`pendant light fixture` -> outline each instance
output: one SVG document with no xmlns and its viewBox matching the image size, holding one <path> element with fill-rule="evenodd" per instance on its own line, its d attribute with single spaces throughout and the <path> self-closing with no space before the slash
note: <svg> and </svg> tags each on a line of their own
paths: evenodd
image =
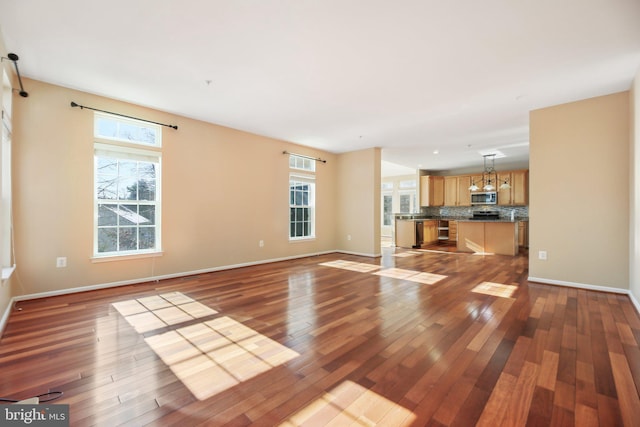
<svg viewBox="0 0 640 427">
<path fill-rule="evenodd" d="M 484 165 L 484 170 L 482 174 L 482 190 L 487 191 L 496 191 L 496 186 L 498 183 L 498 178 L 497 173 L 494 166 L 495 157 L 496 153 L 492 154 L 483 155 Z M 498 188 L 502 189 L 507 189 L 511 188 L 508 178 L 505 178 Z M 471 191 L 478 191 L 480 188 L 476 182 L 472 179 L 472 183 L 469 189 Z"/>
</svg>

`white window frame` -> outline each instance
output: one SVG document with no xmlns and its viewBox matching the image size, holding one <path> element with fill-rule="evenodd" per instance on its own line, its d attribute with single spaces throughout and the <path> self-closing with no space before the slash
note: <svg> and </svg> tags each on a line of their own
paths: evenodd
<svg viewBox="0 0 640 427">
<path fill-rule="evenodd" d="M 146 146 L 160 148 L 162 145 L 162 126 L 144 121 L 127 118 L 116 115 L 96 111 L 94 114 L 94 137 L 98 140 L 109 141 L 113 141 L 131 144 L 139 146 Z M 149 129 L 153 130 L 155 136 L 152 142 L 127 138 L 120 138 L 116 136 L 100 134 L 99 123 L 102 119 L 114 123 L 118 130 L 122 128 L 122 126 L 131 126 L 140 129 Z"/>
<path fill-rule="evenodd" d="M 154 127 L 159 140 L 152 144 L 144 142 L 127 141 L 110 138 L 104 138 L 97 136 L 97 117 L 94 123 L 94 191 L 93 258 L 94 262 L 135 257 L 154 256 L 162 254 L 161 226 L 162 222 L 162 190 L 161 186 L 162 178 L 162 153 L 159 149 L 161 136 L 161 127 L 133 120 L 96 112 L 96 116 L 128 124 L 141 125 L 147 128 Z M 118 250 L 106 252 L 99 252 L 99 229 L 104 227 L 99 225 L 99 207 L 103 204 L 154 206 L 155 223 L 153 227 L 155 231 L 155 244 L 153 248 L 129 250 Z M 98 159 L 104 157 L 127 161 L 135 161 L 153 163 L 155 175 L 155 200 L 133 200 L 116 198 L 112 199 L 98 198 Z M 136 240 L 139 244 L 139 235 L 136 229 Z M 114 226 L 119 229 L 121 225 Z M 139 225 L 134 226 L 138 229 Z"/>
<path fill-rule="evenodd" d="M 316 183 L 315 176 L 296 173 L 290 173 L 289 180 L 289 210 L 288 233 L 290 241 L 297 241 L 315 239 L 316 235 L 315 214 L 316 209 L 315 202 Z M 309 217 L 307 221 L 309 224 L 309 234 L 301 236 L 292 236 L 291 228 L 293 223 L 298 221 L 292 220 L 292 209 L 297 209 L 302 208 L 308 209 Z M 308 203 L 306 205 L 302 204 L 299 205 L 294 202 L 292 203 L 292 197 L 291 193 L 294 183 L 301 183 L 309 185 Z"/>
<path fill-rule="evenodd" d="M 0 155 L 0 237 L 0 260 L 2 268 L 1 278 L 3 281 L 10 278 L 15 269 L 15 263 L 13 239 L 12 191 L 12 146 L 11 142 L 12 126 L 11 116 L 12 108 L 12 86 L 7 72 L 3 68 L 2 79 L 2 112 L 0 122 L 0 136 L 1 140 Z"/>
</svg>

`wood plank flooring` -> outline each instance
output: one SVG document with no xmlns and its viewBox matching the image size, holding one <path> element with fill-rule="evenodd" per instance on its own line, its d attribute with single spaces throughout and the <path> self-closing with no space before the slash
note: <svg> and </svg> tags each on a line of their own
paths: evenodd
<svg viewBox="0 0 640 427">
<path fill-rule="evenodd" d="M 20 399 L 54 390 L 65 392 L 55 403 L 70 404 L 71 425 L 242 426 L 352 425 L 409 426 L 528 426 L 637 426 L 640 419 L 640 319 L 627 296 L 527 283 L 527 254 L 514 257 L 384 248 L 384 256 L 376 259 L 338 253 L 200 275 L 17 303 L 0 342 L 0 396 Z"/>
</svg>

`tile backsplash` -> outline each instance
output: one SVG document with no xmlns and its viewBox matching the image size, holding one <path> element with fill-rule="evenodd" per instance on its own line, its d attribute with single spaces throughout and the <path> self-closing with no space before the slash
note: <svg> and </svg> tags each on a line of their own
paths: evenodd
<svg viewBox="0 0 640 427">
<path fill-rule="evenodd" d="M 515 218 L 528 218 L 528 206 L 509 206 L 489 205 L 487 206 L 464 206 L 458 207 L 454 206 L 438 207 L 421 207 L 421 213 L 428 216 L 459 217 L 471 217 L 474 211 L 489 208 L 487 209 L 499 211 L 501 217 L 509 218 L 511 214 L 511 211 L 515 211 Z"/>
</svg>

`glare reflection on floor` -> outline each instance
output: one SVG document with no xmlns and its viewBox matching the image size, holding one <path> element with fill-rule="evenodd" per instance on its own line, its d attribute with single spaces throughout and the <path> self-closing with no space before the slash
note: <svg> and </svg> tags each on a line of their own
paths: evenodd
<svg viewBox="0 0 640 427">
<path fill-rule="evenodd" d="M 500 297 L 507 298 L 511 298 L 513 294 L 517 290 L 517 286 L 490 282 L 483 282 L 478 285 L 472 289 L 472 292 L 480 293 Z"/>
<path fill-rule="evenodd" d="M 446 278 L 447 276 L 418 271 L 395 268 L 390 268 L 381 270 L 381 266 L 342 260 L 338 260 L 334 261 L 321 263 L 319 265 L 347 270 L 373 274 L 381 276 L 390 277 L 429 285 L 434 284 L 441 280 Z M 409 256 L 413 256 L 421 252 L 409 252 Z"/>
<path fill-rule="evenodd" d="M 324 425 L 333 425 L 337 426 L 350 425 L 366 426 L 381 425 L 408 426 L 412 424 L 416 417 L 411 411 L 358 384 L 351 381 L 344 381 L 312 402 L 285 421 L 279 426 Z"/>
<path fill-rule="evenodd" d="M 194 395 L 199 400 L 206 399 L 244 381 L 254 377 L 299 356 L 296 352 L 244 325 L 228 317 L 224 316 L 210 320 L 180 327 L 161 333 L 145 337 L 145 341 L 151 348 Z M 179 292 L 114 303 L 113 305 L 139 333 L 148 333 L 156 329 L 178 325 L 218 313 L 214 310 L 180 293 Z"/>
<path fill-rule="evenodd" d="M 419 283 L 432 285 L 436 283 L 441 280 L 445 279 L 447 276 L 435 274 L 424 272 L 420 272 L 416 271 L 397 268 L 390 268 L 374 273 L 375 274 L 381 276 L 395 278 Z"/>
<path fill-rule="evenodd" d="M 351 271 L 364 272 L 368 272 L 375 271 L 381 268 L 381 266 L 364 263 L 342 260 L 337 260 L 318 264 L 324 266 L 338 268 Z"/>
</svg>

